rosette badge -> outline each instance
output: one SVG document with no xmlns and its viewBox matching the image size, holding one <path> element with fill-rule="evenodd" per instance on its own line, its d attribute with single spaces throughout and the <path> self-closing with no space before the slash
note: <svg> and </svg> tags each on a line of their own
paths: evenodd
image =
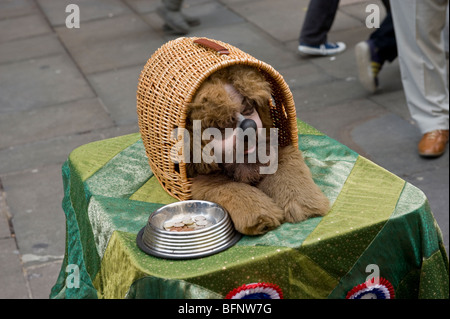
<svg viewBox="0 0 450 319">
<path fill-rule="evenodd" d="M 279 286 L 271 283 L 267 283 L 261 282 L 263 283 L 257 283 L 245 284 L 229 292 L 225 298 L 228 299 L 283 299 L 283 295 L 282 291 Z"/>
<path fill-rule="evenodd" d="M 351 290 L 347 293 L 346 299 L 394 299 L 395 296 L 393 287 L 389 281 L 384 278 L 375 278 L 370 281 L 367 281 L 361 284 L 356 286 Z"/>
</svg>

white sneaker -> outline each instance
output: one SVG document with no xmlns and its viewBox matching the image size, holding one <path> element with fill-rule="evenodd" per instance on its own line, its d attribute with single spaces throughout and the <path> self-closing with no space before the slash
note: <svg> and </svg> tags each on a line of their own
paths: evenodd
<svg viewBox="0 0 450 319">
<path fill-rule="evenodd" d="M 327 42 L 327 43 L 316 46 L 312 46 L 304 44 L 301 43 L 298 48 L 299 51 L 304 54 L 313 55 L 322 55 L 320 56 L 332 55 L 337 54 L 342 52 L 346 49 L 346 45 L 342 42 L 332 43 Z"/>
<path fill-rule="evenodd" d="M 376 91 L 379 85 L 378 79 L 378 75 L 383 65 L 383 62 L 376 53 L 373 43 L 369 40 L 360 42 L 355 46 L 355 54 L 358 71 L 358 76 L 362 86 L 370 92 L 373 93 Z"/>
</svg>

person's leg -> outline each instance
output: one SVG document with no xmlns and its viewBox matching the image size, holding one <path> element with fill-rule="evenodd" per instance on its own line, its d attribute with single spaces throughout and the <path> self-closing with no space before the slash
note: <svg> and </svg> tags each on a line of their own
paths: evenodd
<svg viewBox="0 0 450 319">
<path fill-rule="evenodd" d="M 346 47 L 344 43 L 340 42 L 334 43 L 329 43 L 327 40 L 328 33 L 333 23 L 337 10 L 339 4 L 339 0 L 311 0 L 309 4 L 305 19 L 300 33 L 299 42 L 299 51 L 302 53 L 312 55 L 327 55 L 339 53 L 345 50 Z"/>
<path fill-rule="evenodd" d="M 412 116 L 424 136 L 419 144 L 419 154 L 426 156 L 439 156 L 444 152 L 446 143 L 448 139 L 449 119 L 449 100 L 448 79 L 444 45 L 441 34 L 446 22 L 446 8 L 449 0 L 405 1 L 396 0 L 391 2 L 394 25 L 398 47 L 400 69 L 408 107 Z M 434 144 L 441 144 L 441 153 L 435 150 Z M 424 150 L 425 146 L 431 150 Z"/>
<path fill-rule="evenodd" d="M 387 13 L 379 28 L 372 32 L 368 40 L 359 42 L 355 47 L 355 54 L 358 70 L 358 75 L 361 83 L 369 92 L 375 92 L 379 85 L 378 80 L 378 75 L 385 61 L 392 62 L 397 56 L 397 47 L 394 28 L 392 18 L 389 1 L 383 0 Z"/>
<path fill-rule="evenodd" d="M 333 23 L 337 10 L 339 4 L 339 0 L 311 0 L 308 7 L 306 15 L 300 35 L 299 42 L 312 46 L 317 46 L 327 42 L 327 35 Z"/>
<path fill-rule="evenodd" d="M 369 37 L 369 41 L 372 41 L 376 51 L 378 57 L 381 63 L 383 63 L 386 61 L 392 62 L 397 56 L 397 47 L 395 35 L 394 27 L 392 19 L 392 15 L 389 10 L 386 15 L 379 28 L 374 31 Z"/>
<path fill-rule="evenodd" d="M 164 26 L 167 30 L 176 34 L 183 35 L 187 34 L 189 31 L 191 26 L 195 26 L 200 24 L 200 20 L 196 18 L 187 16 L 181 12 L 181 7 L 184 0 L 161 0 L 163 6 L 157 7 L 157 12 L 165 22 Z"/>
</svg>

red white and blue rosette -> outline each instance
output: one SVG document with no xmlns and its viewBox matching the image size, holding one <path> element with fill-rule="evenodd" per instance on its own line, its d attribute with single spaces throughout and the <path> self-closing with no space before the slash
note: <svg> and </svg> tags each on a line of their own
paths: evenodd
<svg viewBox="0 0 450 319">
<path fill-rule="evenodd" d="M 282 291 L 279 286 L 271 283 L 266 283 L 257 283 L 245 284 L 239 287 L 234 289 L 228 293 L 225 299 L 282 299 L 283 297 Z"/>
<path fill-rule="evenodd" d="M 375 278 L 365 282 L 355 287 L 347 293 L 346 299 L 394 299 L 395 297 L 394 291 L 393 287 L 389 281 L 383 278 Z"/>
</svg>

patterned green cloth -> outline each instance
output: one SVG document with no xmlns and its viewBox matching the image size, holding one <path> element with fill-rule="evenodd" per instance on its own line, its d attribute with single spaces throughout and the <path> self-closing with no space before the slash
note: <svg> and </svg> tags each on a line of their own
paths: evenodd
<svg viewBox="0 0 450 319">
<path fill-rule="evenodd" d="M 344 298 L 352 288 L 364 282 L 371 273 L 366 271 L 367 265 L 377 265 L 381 276 L 389 281 L 394 287 L 396 298 L 449 298 L 448 258 L 442 244 L 442 236 L 422 191 L 299 120 L 299 145 L 316 182 L 332 203 L 331 211 L 324 217 L 313 218 L 297 224 L 286 223 L 275 230 L 261 236 L 245 236 L 234 246 L 218 254 L 194 260 L 168 260 L 147 255 L 136 246 L 136 236 L 152 212 L 165 204 L 176 201 L 163 190 L 151 172 L 139 133 L 87 144 L 74 150 L 62 168 L 65 195 L 63 201 L 63 208 L 66 215 L 66 249 L 64 261 L 57 281 L 51 292 L 50 298 L 222 298 L 230 291 L 244 284 L 258 282 L 271 282 L 281 287 L 285 298 Z"/>
</svg>

